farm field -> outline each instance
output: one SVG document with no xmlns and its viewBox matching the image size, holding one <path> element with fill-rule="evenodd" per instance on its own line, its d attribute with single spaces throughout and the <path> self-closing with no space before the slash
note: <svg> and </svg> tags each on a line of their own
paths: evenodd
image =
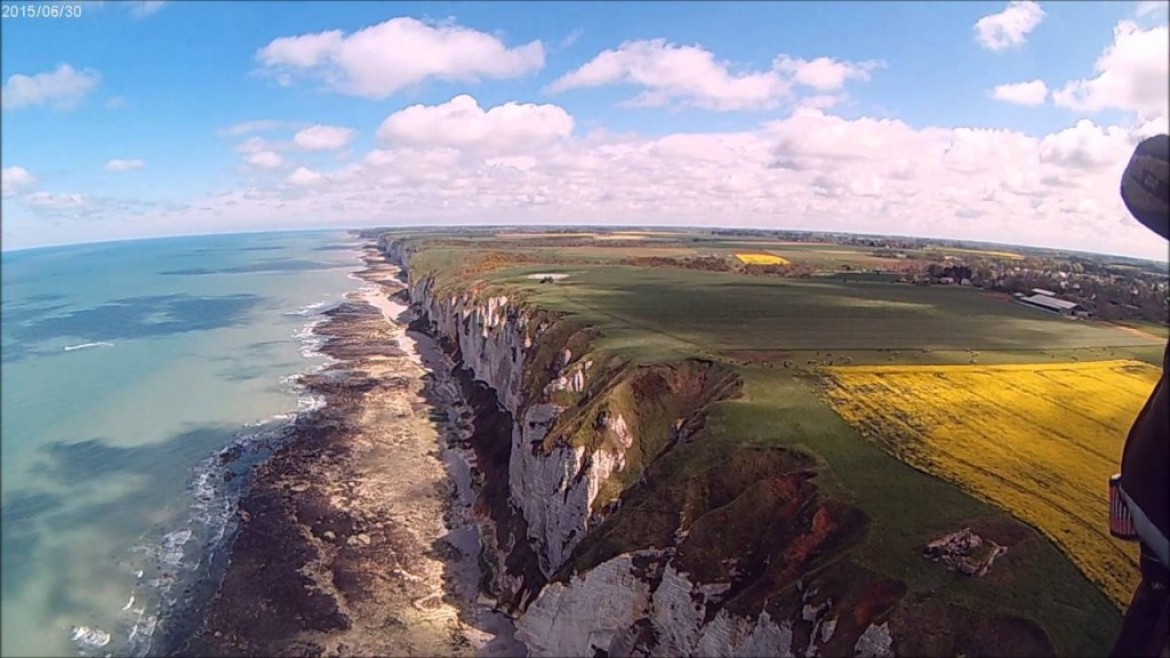
<svg viewBox="0 0 1170 658">
<path fill-rule="evenodd" d="M 1019 351 L 1068 349 L 1123 348 L 1150 346 L 1155 353 L 1161 343 L 1156 337 L 1123 331 L 1111 326 L 1069 320 L 1038 312 L 974 290 L 950 287 L 926 287 L 829 279 L 768 279 L 727 273 L 661 268 L 566 266 L 562 271 L 574 273 L 554 286 L 542 286 L 526 278 L 529 273 L 559 270 L 542 265 L 493 271 L 487 281 L 524 291 L 534 302 L 573 313 L 603 328 L 615 341 L 631 334 L 650 335 L 687 350 L 724 354 L 737 350 L 779 350 L 844 352 L 852 350 Z"/>
<path fill-rule="evenodd" d="M 782 258 L 792 263 L 802 263 L 832 269 L 848 266 L 855 268 L 878 268 L 889 267 L 894 261 L 890 259 L 872 255 L 868 249 L 843 247 L 839 245 L 800 245 L 772 246 L 766 243 L 737 242 L 731 243 L 709 242 L 701 245 L 704 250 L 729 255 L 753 249 L 766 249 L 769 254 Z"/>
<path fill-rule="evenodd" d="M 735 257 L 745 264 L 754 265 L 787 265 L 791 263 L 783 258 L 772 254 L 760 253 L 735 253 Z"/>
<path fill-rule="evenodd" d="M 1170 327 L 1149 322 L 1135 321 L 1127 321 L 1125 322 L 1118 322 L 1119 326 L 1155 337 L 1163 339 L 1170 338 Z"/>
<path fill-rule="evenodd" d="M 783 370 L 745 368 L 740 371 L 745 383 L 744 397 L 718 404 L 712 411 L 702 438 L 721 450 L 728 442 L 783 446 L 816 454 L 824 463 L 819 479 L 825 493 L 861 507 L 872 520 L 872 531 L 868 539 L 848 556 L 851 562 L 897 578 L 922 599 L 941 598 L 974 610 L 995 610 L 1037 621 L 1052 639 L 1058 655 L 1104 655 L 1116 634 L 1120 618 L 1116 606 L 1039 532 L 1022 525 L 993 504 L 974 496 L 955 484 L 914 467 L 896 457 L 877 442 L 865 438 L 825 400 L 818 375 L 802 375 Z M 1011 548 L 985 578 L 973 579 L 958 576 L 921 557 L 922 547 L 929 541 L 967 525 Z"/>
<path fill-rule="evenodd" d="M 605 232 L 590 231 L 540 232 L 516 232 L 512 231 L 468 233 L 450 232 L 436 232 L 428 234 L 428 239 L 463 243 L 467 246 L 511 250 L 550 261 L 586 259 L 607 262 L 620 261 L 630 257 L 651 256 L 666 257 L 715 256 L 747 263 L 737 256 L 758 254 L 780 259 L 749 263 L 766 265 L 799 263 L 832 270 L 847 266 L 857 269 L 890 267 L 892 259 L 873 256 L 871 248 L 823 243 L 805 243 L 763 239 L 757 240 L 713 236 L 700 231 L 623 231 Z"/>
<path fill-rule="evenodd" d="M 1136 545 L 1111 538 L 1104 515 L 1107 505 L 1107 478 L 1115 471 L 1126 433 L 1160 374 L 1156 367 L 1132 361 L 986 366 L 915 367 L 911 366 L 841 367 L 826 369 L 826 395 L 835 409 L 854 426 L 911 465 L 955 483 L 1043 530 L 1119 607 L 1128 601 L 1138 580 Z"/>
</svg>

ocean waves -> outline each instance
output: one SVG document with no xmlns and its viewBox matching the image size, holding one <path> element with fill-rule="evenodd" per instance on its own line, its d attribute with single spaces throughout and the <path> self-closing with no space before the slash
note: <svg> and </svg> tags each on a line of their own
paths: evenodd
<svg viewBox="0 0 1170 658">
<path fill-rule="evenodd" d="M 120 566 L 133 584 L 118 612 L 106 617 L 102 628 L 93 624 L 69 628 L 71 642 L 82 656 L 116 655 L 143 656 L 169 652 L 190 633 L 218 585 L 236 525 L 236 508 L 253 469 L 267 459 L 274 449 L 295 432 L 299 421 L 325 406 L 324 398 L 307 390 L 302 381 L 303 375 L 317 372 L 338 361 L 319 352 L 327 339 L 314 333 L 328 318 L 323 314 L 337 303 L 328 301 L 309 304 L 284 316 L 306 317 L 307 321 L 291 334 L 302 356 L 311 361 L 303 371 L 280 377 L 279 386 L 297 400 L 295 408 L 244 424 L 223 448 L 201 460 L 190 472 L 188 490 L 189 507 L 178 524 L 170 523 L 140 538 Z"/>
<path fill-rule="evenodd" d="M 285 312 L 283 315 L 288 316 L 299 316 L 303 317 L 317 314 L 326 310 L 326 307 L 330 306 L 330 302 L 325 301 L 321 301 L 303 307 L 294 311 Z"/>
</svg>

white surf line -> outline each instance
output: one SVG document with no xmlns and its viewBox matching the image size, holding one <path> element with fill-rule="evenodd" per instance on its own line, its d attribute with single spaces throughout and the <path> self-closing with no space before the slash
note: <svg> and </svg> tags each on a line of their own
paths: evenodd
<svg viewBox="0 0 1170 658">
<path fill-rule="evenodd" d="M 94 342 L 68 346 L 64 347 L 64 351 L 72 351 L 86 348 L 99 347 L 112 347 L 114 343 L 102 341 Z"/>
</svg>

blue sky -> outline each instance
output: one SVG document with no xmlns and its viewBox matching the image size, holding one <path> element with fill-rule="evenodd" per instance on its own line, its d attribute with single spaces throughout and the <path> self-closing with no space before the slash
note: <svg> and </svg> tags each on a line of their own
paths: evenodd
<svg viewBox="0 0 1170 658">
<path fill-rule="evenodd" d="M 2 22 L 3 248 L 153 235 L 385 223 L 568 222 L 741 225 L 920 234 L 1089 249 L 1164 259 L 1165 247 L 1125 217 L 1114 192 L 1120 168 L 1139 137 L 1166 130 L 1166 2 L 638 3 L 123 2 L 81 3 L 81 18 L 8 17 Z M 315 125 L 333 130 L 311 149 L 293 139 L 297 132 Z M 447 104 L 463 94 L 474 99 L 472 115 Z M 317 53 L 309 36 L 333 32 L 329 47 Z M 997 86 L 1032 82 L 1031 95 L 1020 89 L 993 96 Z M 392 115 L 417 104 L 420 111 L 390 123 Z M 111 160 L 122 160 L 126 171 L 108 171 Z M 271 129 L 245 133 L 248 121 Z M 512 102 L 515 112 L 489 112 Z M 414 53 L 401 46 L 411 33 Z"/>
</svg>

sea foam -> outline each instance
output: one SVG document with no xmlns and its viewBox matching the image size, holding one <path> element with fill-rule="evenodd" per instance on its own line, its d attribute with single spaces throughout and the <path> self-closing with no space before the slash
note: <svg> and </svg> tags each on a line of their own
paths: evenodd
<svg viewBox="0 0 1170 658">
<path fill-rule="evenodd" d="M 101 341 L 97 342 L 94 342 L 68 346 L 63 348 L 66 352 L 95 347 L 111 347 L 115 345 L 110 342 Z"/>
<path fill-rule="evenodd" d="M 226 539 L 234 532 L 236 521 L 235 511 L 247 476 L 251 468 L 265 459 L 275 445 L 292 435 L 298 419 L 325 407 L 323 396 L 306 392 L 302 379 L 304 373 L 319 371 L 339 361 L 319 352 L 327 340 L 313 331 L 329 319 L 322 314 L 337 303 L 317 302 L 288 315 L 313 317 L 291 335 L 300 342 L 300 352 L 305 357 L 324 361 L 302 372 L 281 377 L 279 382 L 289 393 L 297 395 L 296 409 L 247 423 L 236 433 L 229 444 L 200 462 L 192 474 L 189 486 L 191 504 L 186 524 L 154 539 L 141 541 L 133 550 L 154 565 L 155 577 L 145 578 L 142 568 L 133 572 L 138 582 L 122 610 L 124 623 L 113 634 L 100 628 L 75 627 L 74 642 L 84 655 L 98 655 L 93 652 L 125 633 L 126 644 L 114 653 L 143 657 L 152 653 L 152 642 L 157 631 L 175 613 L 192 603 L 188 595 L 192 584 L 200 578 L 215 577 L 209 570 L 227 547 Z"/>
</svg>

